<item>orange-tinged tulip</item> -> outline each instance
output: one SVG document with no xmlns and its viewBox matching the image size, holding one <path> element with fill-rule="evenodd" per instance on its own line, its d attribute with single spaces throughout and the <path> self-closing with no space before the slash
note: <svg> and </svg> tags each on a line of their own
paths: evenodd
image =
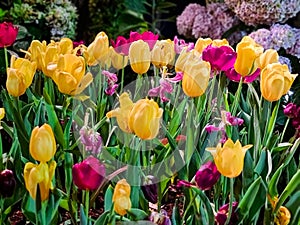
<svg viewBox="0 0 300 225">
<path fill-rule="evenodd" d="M 161 40 L 156 42 L 151 52 L 151 60 L 154 65 L 159 68 L 164 66 L 171 65 L 173 66 L 176 53 L 174 48 L 174 44 L 172 40 L 168 39 L 166 40 Z"/>
<path fill-rule="evenodd" d="M 124 92 L 124 94 L 123 92 L 119 98 L 120 106 L 120 107 L 116 109 L 110 111 L 106 114 L 107 118 L 109 118 L 116 117 L 117 121 L 118 124 L 121 130 L 128 133 L 132 133 L 132 131 L 129 126 L 129 116 L 134 104 L 130 98 L 128 93 Z"/>
<path fill-rule="evenodd" d="M 263 52 L 263 47 L 256 43 L 251 37 L 247 36 L 245 36 L 241 41 L 241 42 L 237 44 L 236 50 L 237 54 L 237 58 L 235 64 L 234 63 L 234 68 L 238 74 L 239 73 L 242 76 L 246 76 L 250 75 L 255 72 L 258 67 L 258 61 L 259 57 Z"/>
<path fill-rule="evenodd" d="M 0 120 L 2 120 L 4 118 L 5 114 L 5 109 L 4 108 L 0 108 Z"/>
<path fill-rule="evenodd" d="M 272 49 L 269 49 L 267 50 L 259 56 L 258 63 L 258 68 L 262 69 L 261 70 L 265 68 L 268 64 L 277 63 L 278 63 L 279 57 L 279 56 L 276 50 Z"/>
<path fill-rule="evenodd" d="M 281 205 L 278 211 L 274 221 L 276 225 L 288 225 L 290 221 L 291 217 L 291 213 L 290 212 L 286 207 L 282 206 Z"/>
<path fill-rule="evenodd" d="M 216 148 L 207 148 L 206 150 L 210 151 L 214 158 L 215 163 L 219 172 L 224 176 L 231 178 L 237 177 L 242 172 L 244 164 L 244 159 L 246 151 L 252 147 L 252 145 L 247 145 L 242 147 L 242 146 L 238 139 L 235 143 L 230 139 L 228 139 L 222 148 L 221 143 L 218 144 Z"/>
<path fill-rule="evenodd" d="M 63 55 L 60 55 L 60 56 L 57 63 L 57 67 L 52 77 L 54 81 L 57 85 L 60 92 L 66 94 L 71 95 L 75 95 L 80 93 L 92 82 L 93 78 L 91 73 L 89 73 L 85 74 L 85 62 L 83 57 L 74 55 L 72 54 L 67 54 Z"/>
<path fill-rule="evenodd" d="M 29 147 L 30 153 L 35 160 L 42 162 L 46 162 L 50 160 L 54 155 L 56 151 L 56 143 L 52 129 L 48 124 L 45 124 L 40 127 L 36 127 L 32 130 Z"/>
<path fill-rule="evenodd" d="M 184 68 L 183 72 L 182 87 L 185 94 L 190 97 L 197 97 L 202 95 L 206 90 L 209 81 L 211 68 L 210 63 L 209 63 L 198 58 L 193 55 L 189 55 L 191 56 L 187 58 Z"/>
<path fill-rule="evenodd" d="M 146 73 L 150 67 L 151 55 L 150 49 L 148 43 L 143 41 L 144 40 L 139 40 L 132 43 L 131 44 L 129 50 L 129 58 L 131 67 L 134 72 L 140 74 Z"/>
<path fill-rule="evenodd" d="M 132 131 L 139 137 L 144 140 L 149 140 L 154 138 L 157 136 L 159 129 L 160 120 L 162 116 L 163 112 L 163 109 L 159 108 L 158 104 L 152 99 L 151 100 L 147 99 L 141 99 L 135 103 L 130 113 L 129 118 L 129 126 Z"/>
<path fill-rule="evenodd" d="M 130 192 L 131 189 L 130 186 L 125 179 L 121 179 L 123 180 L 118 181 L 118 183 L 116 184 L 112 200 L 114 203 L 114 209 L 119 215 L 124 216 L 131 207 Z"/>
<path fill-rule="evenodd" d="M 29 162 L 25 164 L 24 173 L 25 186 L 28 191 L 30 195 L 33 199 L 36 199 L 37 185 L 39 185 L 41 200 L 43 201 L 48 199 L 49 197 L 49 190 L 54 188 L 51 181 L 54 176 L 56 166 L 56 162 L 52 161 L 49 165 L 47 163 L 43 162 L 37 165 L 30 162 Z"/>
<path fill-rule="evenodd" d="M 117 53 L 111 45 L 110 49 L 111 53 L 111 61 L 112 65 L 115 69 L 119 70 L 125 67 L 126 65 L 127 67 L 128 61 L 128 56 L 126 56 L 122 54 Z"/>
<path fill-rule="evenodd" d="M 17 58 L 17 60 L 15 56 L 11 56 L 11 67 L 7 68 L 7 77 L 6 86 L 7 90 L 12 96 L 17 97 L 25 93 L 26 89 L 31 85 L 34 75 L 36 71 L 36 63 L 23 58 Z"/>
<path fill-rule="evenodd" d="M 297 75 L 298 74 L 291 74 L 286 64 L 274 63 L 270 64 L 268 64 L 261 72 L 261 76 L 260 87 L 262 95 L 266 100 L 270 101 L 270 102 L 279 100 L 282 96 L 288 92 L 291 87 L 291 86 Z"/>
</svg>

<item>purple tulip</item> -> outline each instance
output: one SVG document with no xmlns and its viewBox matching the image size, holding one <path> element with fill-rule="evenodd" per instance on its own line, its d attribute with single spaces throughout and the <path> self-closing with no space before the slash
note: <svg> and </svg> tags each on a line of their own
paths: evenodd
<svg viewBox="0 0 300 225">
<path fill-rule="evenodd" d="M 11 197 L 13 194 L 16 184 L 16 180 L 15 180 L 13 171 L 6 169 L 0 173 L 0 194 L 4 197 Z"/>
<path fill-rule="evenodd" d="M 85 126 L 81 128 L 79 134 L 80 132 L 80 139 L 81 143 L 85 146 L 85 149 L 89 154 L 97 156 L 101 151 L 102 145 L 102 139 L 99 133 L 92 129 L 87 127 L 88 126 Z"/>
<path fill-rule="evenodd" d="M 157 187 L 158 180 L 154 176 L 148 175 L 145 179 L 143 183 L 144 186 L 141 187 L 143 193 L 146 199 L 150 202 L 154 204 L 156 204 L 158 200 L 158 185 Z"/>
<path fill-rule="evenodd" d="M 227 219 L 227 218 L 229 211 L 229 203 L 228 203 L 224 205 L 218 210 L 216 217 L 215 218 L 216 222 L 217 220 L 218 225 L 224 225 Z M 232 209 L 232 214 L 230 220 L 229 225 L 233 225 L 237 224 L 238 220 L 238 216 L 236 212 L 235 212 L 238 206 L 238 202 L 233 202 Z"/>
<path fill-rule="evenodd" d="M 74 183 L 79 189 L 84 190 L 96 190 L 100 185 L 104 179 L 105 178 L 105 174 L 106 172 L 105 167 L 98 159 L 93 156 L 90 156 L 81 162 L 74 165 L 72 169 L 72 174 Z"/>
<path fill-rule="evenodd" d="M 213 162 L 209 161 L 205 163 L 204 163 L 196 173 L 195 178 L 196 185 L 202 190 L 208 190 L 212 188 L 219 179 L 220 178 L 220 174 L 216 166 Z"/>
<path fill-rule="evenodd" d="M 285 108 L 284 110 L 284 114 L 289 117 L 292 118 L 299 116 L 297 114 L 298 109 L 297 111 L 297 105 L 292 103 L 289 103 Z"/>
</svg>

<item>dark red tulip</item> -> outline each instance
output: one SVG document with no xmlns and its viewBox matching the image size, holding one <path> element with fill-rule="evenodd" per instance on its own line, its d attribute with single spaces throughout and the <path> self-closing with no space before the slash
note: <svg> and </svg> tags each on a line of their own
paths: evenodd
<svg viewBox="0 0 300 225">
<path fill-rule="evenodd" d="M 196 185 L 202 190 L 207 190 L 211 189 L 213 185 L 217 182 L 220 177 L 220 173 L 217 169 L 216 165 L 213 162 L 209 161 L 208 161 L 200 167 L 200 169 L 196 172 L 195 179 Z"/>
<path fill-rule="evenodd" d="M 141 188 L 146 199 L 150 202 L 154 204 L 158 202 L 158 185 L 157 187 L 158 179 L 151 175 L 148 175 L 145 179 L 143 183 L 144 187 L 143 185 Z"/>
<path fill-rule="evenodd" d="M 81 162 L 74 165 L 72 169 L 72 174 L 74 183 L 79 189 L 84 190 L 96 190 L 100 185 L 105 177 L 105 173 L 106 173 L 105 167 L 98 159 L 93 156 L 90 156 Z"/>
<path fill-rule="evenodd" d="M 228 203 L 224 205 L 218 210 L 216 217 L 215 218 L 215 219 L 218 225 L 224 225 L 227 219 L 227 218 L 229 211 L 229 203 Z M 237 224 L 238 220 L 238 216 L 236 212 L 235 212 L 238 206 L 238 202 L 233 202 L 232 207 L 232 214 L 230 220 L 229 225 L 233 225 Z"/>
<path fill-rule="evenodd" d="M 4 23 L 0 23 L 0 48 L 2 48 L 10 46 L 15 42 L 18 32 L 18 28 L 11 23 L 7 22 L 2 22 Z"/>
<path fill-rule="evenodd" d="M 13 194 L 16 184 L 16 180 L 15 180 L 13 171 L 6 169 L 0 173 L 0 192 L 2 196 L 7 197 L 11 197 Z"/>
</svg>

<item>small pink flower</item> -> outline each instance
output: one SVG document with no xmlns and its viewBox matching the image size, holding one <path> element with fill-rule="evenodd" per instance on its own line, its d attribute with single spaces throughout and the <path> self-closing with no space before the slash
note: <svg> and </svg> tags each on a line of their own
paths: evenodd
<svg viewBox="0 0 300 225">
<path fill-rule="evenodd" d="M 225 115 L 226 123 L 232 126 L 241 126 L 244 122 L 244 120 L 240 118 L 236 117 L 233 117 L 230 112 L 226 112 Z"/>
<path fill-rule="evenodd" d="M 99 133 L 92 129 L 85 126 L 81 128 L 79 132 L 80 134 L 80 139 L 81 143 L 85 146 L 85 150 L 89 153 L 96 156 L 97 155 L 101 152 L 102 144 L 102 139 Z"/>
<path fill-rule="evenodd" d="M 115 83 L 118 81 L 117 75 L 108 71 L 104 70 L 103 69 L 102 73 L 107 79 L 107 84 L 108 84 L 106 89 L 105 92 L 106 94 L 110 96 L 113 95 L 118 87 L 118 84 Z"/>
<path fill-rule="evenodd" d="M 174 49 L 176 53 L 176 54 L 180 54 L 183 48 L 186 47 L 187 47 L 187 51 L 192 51 L 190 50 L 194 49 L 194 43 L 192 42 L 186 43 L 185 40 L 181 39 L 180 39 L 176 36 L 175 36 L 173 41 L 174 43 Z"/>
<path fill-rule="evenodd" d="M 300 111 L 298 110 L 297 109 L 297 105 L 292 103 L 290 103 L 285 107 L 284 111 L 284 114 L 287 116 L 291 118 L 297 117 L 298 115 L 297 116 L 297 111 Z"/>
</svg>

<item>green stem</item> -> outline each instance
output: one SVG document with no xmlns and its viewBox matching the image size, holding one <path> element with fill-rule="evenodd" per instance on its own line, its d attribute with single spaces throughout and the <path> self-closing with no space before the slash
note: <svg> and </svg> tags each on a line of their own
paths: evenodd
<svg viewBox="0 0 300 225">
<path fill-rule="evenodd" d="M 90 203 L 89 196 L 89 192 L 90 194 L 89 190 L 86 190 L 85 193 L 85 208 L 86 212 L 84 213 L 86 213 L 87 223 L 85 224 L 88 224 L 89 216 L 89 201 Z"/>
<path fill-rule="evenodd" d="M 7 49 L 5 46 L 4 48 L 5 61 L 6 69 L 8 68 L 8 58 Z"/>
<path fill-rule="evenodd" d="M 238 108 L 241 92 L 242 88 L 243 81 L 241 77 L 241 79 L 239 83 L 237 91 L 235 95 L 235 98 L 233 103 L 232 110 L 231 112 L 232 116 L 236 116 L 236 112 Z"/>
<path fill-rule="evenodd" d="M 196 196 L 198 195 L 194 194 L 195 195 L 191 194 L 192 197 L 191 200 L 188 205 L 187 208 L 186 208 L 182 218 L 183 223 L 184 222 L 186 217 L 189 210 L 192 206 L 195 206 L 194 202 L 196 198 Z"/>
<path fill-rule="evenodd" d="M 230 180 L 230 194 L 229 198 L 230 196 L 229 201 L 229 210 L 225 224 L 226 225 L 228 225 L 230 221 L 232 214 L 232 208 L 234 197 L 234 178 L 229 178 Z"/>
</svg>

